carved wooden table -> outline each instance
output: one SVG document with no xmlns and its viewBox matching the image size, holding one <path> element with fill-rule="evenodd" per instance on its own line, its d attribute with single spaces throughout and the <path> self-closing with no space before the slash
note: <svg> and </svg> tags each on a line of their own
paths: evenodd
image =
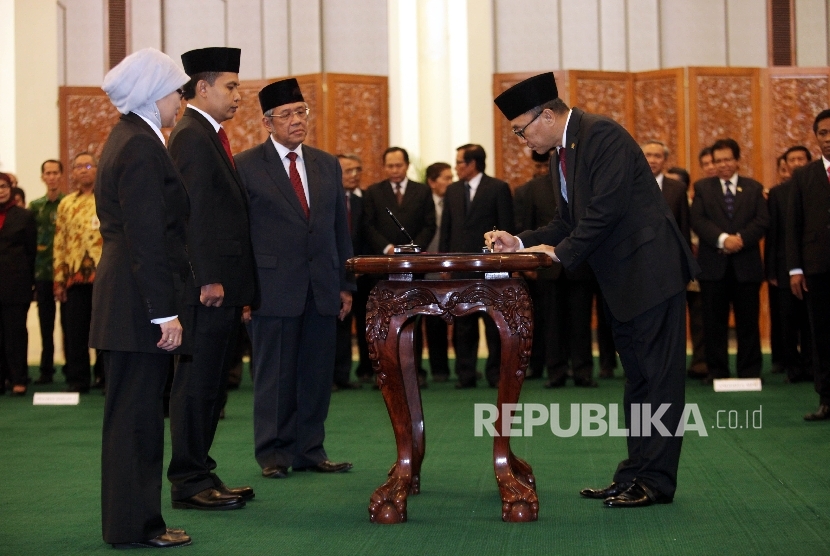
<svg viewBox="0 0 830 556">
<path fill-rule="evenodd" d="M 397 446 L 397 460 L 390 470 L 387 481 L 376 489 L 369 500 L 370 522 L 388 524 L 401 523 L 407 521 L 407 496 L 420 492 L 420 471 L 425 452 L 425 437 L 422 405 L 413 351 L 414 317 L 419 314 L 440 316 L 450 323 L 456 317 L 484 311 L 493 319 L 501 334 L 501 366 L 497 400 L 497 407 L 518 402 L 531 350 L 533 331 L 532 306 L 523 278 L 510 278 L 510 272 L 535 270 L 553 264 L 548 255 L 532 253 L 488 253 L 484 254 L 416 254 L 381 256 L 360 256 L 347 260 L 347 269 L 357 274 L 390 274 L 389 279 L 380 281 L 371 293 L 367 305 L 366 332 L 370 358 L 391 419 Z M 494 441 L 494 468 L 502 502 L 502 520 L 509 522 L 536 521 L 538 514 L 535 479 L 530 464 L 511 453 L 508 436 L 495 436 Z M 471 272 L 485 272 L 486 279 L 412 280 L 413 274 L 435 272 Z M 503 430 L 504 412 L 500 410 L 496 430 Z"/>
</svg>

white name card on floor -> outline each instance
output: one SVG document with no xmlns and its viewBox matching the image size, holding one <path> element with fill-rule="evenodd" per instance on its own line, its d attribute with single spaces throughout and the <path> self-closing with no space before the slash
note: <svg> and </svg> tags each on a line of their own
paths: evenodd
<svg viewBox="0 0 830 556">
<path fill-rule="evenodd" d="M 62 393 L 37 392 L 33 396 L 33 405 L 79 405 L 80 394 L 76 392 Z"/>
<path fill-rule="evenodd" d="M 762 391 L 762 383 L 760 378 L 731 378 L 727 379 L 713 379 L 714 392 L 726 392 L 749 391 Z"/>
</svg>

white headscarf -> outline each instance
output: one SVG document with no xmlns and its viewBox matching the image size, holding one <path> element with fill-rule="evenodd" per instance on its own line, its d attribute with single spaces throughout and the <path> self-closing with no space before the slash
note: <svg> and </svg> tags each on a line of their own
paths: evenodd
<svg viewBox="0 0 830 556">
<path fill-rule="evenodd" d="M 161 124 L 160 114 L 156 105 L 156 101 L 168 95 L 189 81 L 188 75 L 167 55 L 153 48 L 145 48 L 126 57 L 106 74 L 101 87 L 121 114 L 133 112 L 152 121 L 160 128 Z"/>
</svg>

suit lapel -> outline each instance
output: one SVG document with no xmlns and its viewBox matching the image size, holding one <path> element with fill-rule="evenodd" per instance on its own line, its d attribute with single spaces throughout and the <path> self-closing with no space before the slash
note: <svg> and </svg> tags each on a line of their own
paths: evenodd
<svg viewBox="0 0 830 556">
<path fill-rule="evenodd" d="M 191 108 L 187 108 L 183 117 L 190 117 L 204 129 L 211 141 L 233 178 L 246 207 L 248 203 L 247 195 L 239 177 L 238 173 L 229 158 L 219 138 L 218 134 L 210 122 L 199 113 Z"/>
<path fill-rule="evenodd" d="M 270 137 L 262 145 L 264 156 L 265 168 L 275 185 L 277 190 L 296 211 L 303 220 L 305 220 L 305 214 L 298 198 L 294 190 L 287 173 L 276 149 L 272 143 Z"/>
</svg>

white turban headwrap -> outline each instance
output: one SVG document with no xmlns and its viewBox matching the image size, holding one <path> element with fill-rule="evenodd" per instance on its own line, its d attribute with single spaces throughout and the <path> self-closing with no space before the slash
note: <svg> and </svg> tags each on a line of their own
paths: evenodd
<svg viewBox="0 0 830 556">
<path fill-rule="evenodd" d="M 126 57 L 106 74 L 101 87 L 121 114 L 133 112 L 152 121 L 160 128 L 161 124 L 160 114 L 155 102 L 168 95 L 189 81 L 189 76 L 167 55 L 153 48 L 145 48 Z"/>
</svg>

